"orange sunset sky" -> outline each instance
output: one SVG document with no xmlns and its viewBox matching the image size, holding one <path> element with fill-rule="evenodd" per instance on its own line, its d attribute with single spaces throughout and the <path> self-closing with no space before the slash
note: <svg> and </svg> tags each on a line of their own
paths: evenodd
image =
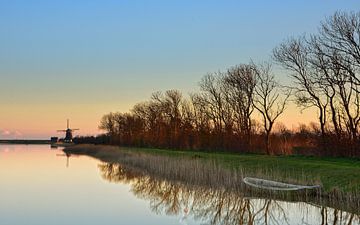
<svg viewBox="0 0 360 225">
<path fill-rule="evenodd" d="M 66 119 L 70 119 L 71 128 L 81 128 L 75 135 L 94 135 L 99 133 L 98 127 L 99 121 L 104 114 L 119 111 L 126 112 L 137 102 L 148 100 L 152 92 L 173 89 L 181 90 L 186 98 L 189 93 L 199 91 L 198 82 L 207 73 L 226 69 L 240 63 L 271 61 L 272 50 L 283 41 L 290 37 L 316 32 L 321 20 L 331 15 L 337 10 L 351 11 L 360 7 L 359 2 L 354 0 L 344 1 L 275 1 L 231 1 L 27 1 L 21 3 L 17 1 L 7 1 L 0 3 L 0 139 L 27 139 L 43 138 L 47 139 L 51 136 L 62 136 L 56 130 L 66 128 Z M 279 120 L 291 129 L 295 128 L 301 123 L 316 121 L 316 112 L 309 110 L 302 112 L 291 102 L 283 116 Z M 275 65 L 274 72 L 278 80 L 284 84 L 291 84 L 287 72 L 282 70 Z"/>
</svg>

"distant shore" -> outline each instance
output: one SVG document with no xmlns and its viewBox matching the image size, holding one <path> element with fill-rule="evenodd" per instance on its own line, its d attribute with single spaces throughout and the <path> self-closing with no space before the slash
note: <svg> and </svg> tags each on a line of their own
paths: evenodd
<svg viewBox="0 0 360 225">
<path fill-rule="evenodd" d="M 51 141 L 49 140 L 23 140 L 17 139 L 14 139 L 10 140 L 0 140 L 0 144 L 51 144 Z"/>
</svg>

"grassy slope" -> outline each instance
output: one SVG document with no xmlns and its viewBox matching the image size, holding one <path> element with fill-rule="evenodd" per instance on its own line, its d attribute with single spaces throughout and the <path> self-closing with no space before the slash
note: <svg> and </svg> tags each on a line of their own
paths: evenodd
<svg viewBox="0 0 360 225">
<path fill-rule="evenodd" d="M 229 168 L 238 169 L 240 168 L 245 171 L 247 175 L 251 175 L 255 176 L 260 173 L 263 178 L 268 172 L 268 178 L 274 178 L 279 177 L 283 180 L 287 180 L 300 181 L 309 183 L 321 183 L 326 191 L 331 191 L 335 189 L 347 192 L 351 192 L 360 193 L 360 160 L 340 158 L 325 158 L 298 156 L 271 156 L 251 154 L 214 153 L 202 152 L 184 151 L 166 150 L 142 148 L 120 148 L 124 150 L 134 152 L 146 152 L 152 154 L 157 154 L 178 157 L 198 157 L 207 160 L 213 160 L 219 162 L 220 164 Z"/>
</svg>

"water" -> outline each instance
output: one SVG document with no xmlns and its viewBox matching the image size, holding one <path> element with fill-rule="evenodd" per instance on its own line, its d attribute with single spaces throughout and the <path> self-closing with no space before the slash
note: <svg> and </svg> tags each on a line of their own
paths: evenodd
<svg viewBox="0 0 360 225">
<path fill-rule="evenodd" d="M 279 201 L 268 199 L 245 198 L 240 195 L 221 189 L 214 189 L 198 186 L 191 186 L 177 182 L 172 182 L 144 175 L 124 169 L 122 165 L 104 163 L 86 156 L 76 157 L 72 156 L 68 158 L 60 149 L 55 150 L 46 145 L 0 145 L 0 225 L 44 225 L 52 224 L 56 225 L 105 224 L 152 224 L 156 225 L 187 224 L 324 224 L 360 224 L 358 215 L 335 209 L 304 203 Z"/>
</svg>

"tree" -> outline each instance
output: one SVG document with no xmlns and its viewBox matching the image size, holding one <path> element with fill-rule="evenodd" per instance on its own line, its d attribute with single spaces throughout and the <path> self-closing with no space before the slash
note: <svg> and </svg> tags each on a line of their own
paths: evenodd
<svg viewBox="0 0 360 225">
<path fill-rule="evenodd" d="M 242 64 L 237 66 L 233 67 L 228 70 L 224 79 L 228 95 L 227 102 L 232 107 L 234 120 L 235 121 L 237 130 L 240 134 L 241 139 L 245 140 L 245 146 L 249 148 L 251 141 L 251 131 L 252 129 L 251 116 L 254 110 L 253 103 L 254 91 L 256 84 L 256 70 L 253 64 Z"/>
<path fill-rule="evenodd" d="M 104 115 L 100 121 L 99 129 L 101 130 L 105 130 L 109 136 L 110 138 L 110 143 L 113 144 L 113 139 L 116 133 L 116 127 L 114 118 L 114 114 L 113 113 L 109 113 L 109 114 Z"/>
<path fill-rule="evenodd" d="M 323 149 L 332 147 L 327 143 L 330 138 L 332 128 L 338 141 L 344 140 L 351 142 L 352 150 L 357 144 L 359 139 L 360 113 L 360 13 L 352 13 L 336 12 L 333 16 L 329 17 L 321 23 L 318 33 L 307 37 L 293 38 L 283 43 L 274 50 L 274 58 L 281 64 L 292 72 L 291 76 L 296 83 L 294 87 L 297 98 L 297 102 L 304 107 L 317 107 L 321 132 L 322 142 Z M 327 123 L 331 121 L 332 127 Z"/>
<path fill-rule="evenodd" d="M 284 93 L 280 84 L 276 81 L 274 76 L 271 72 L 271 68 L 270 64 L 264 64 L 256 68 L 257 73 L 257 84 L 254 89 L 255 95 L 253 102 L 254 107 L 258 110 L 262 117 L 263 126 L 265 134 L 266 153 L 271 155 L 270 146 L 270 135 L 274 124 L 277 118 L 284 112 L 287 101 L 290 95 L 290 92 Z"/>
<path fill-rule="evenodd" d="M 221 86 L 221 78 L 222 74 L 220 72 L 218 73 L 208 74 L 201 79 L 200 84 L 200 88 L 202 92 L 202 101 L 206 102 L 208 109 L 209 117 L 211 118 L 215 131 L 215 132 L 220 133 L 219 134 L 223 132 L 223 121 L 224 117 L 223 114 L 224 110 L 223 106 L 224 104 L 224 100 L 222 91 Z"/>
<path fill-rule="evenodd" d="M 357 143 L 359 134 L 360 112 L 360 29 L 360 12 L 356 13 L 352 12 L 348 13 L 344 12 L 337 12 L 332 16 L 327 18 L 321 25 L 317 37 L 319 48 L 322 50 L 321 53 L 328 61 L 327 68 L 337 72 L 332 77 L 332 83 L 336 89 L 341 116 L 340 118 L 344 120 L 343 124 L 346 128 L 349 134 L 349 138 L 353 143 Z"/>
<path fill-rule="evenodd" d="M 328 97 L 322 93 L 322 87 L 319 81 L 318 72 L 316 68 L 312 67 L 309 58 L 309 50 L 307 44 L 307 40 L 303 37 L 299 38 L 292 38 L 284 42 L 274 49 L 273 54 L 275 60 L 288 70 L 291 71 L 290 76 L 293 80 L 294 85 L 291 87 L 294 91 L 297 104 L 305 108 L 316 107 L 318 111 L 318 119 L 321 130 L 322 145 L 325 150 L 325 142 L 327 115 L 327 109 L 329 102 Z"/>
<path fill-rule="evenodd" d="M 347 71 L 348 75 L 352 77 L 356 85 L 360 85 L 360 76 L 359 72 L 360 66 L 360 12 L 350 12 L 350 13 L 338 11 L 333 15 L 321 23 L 319 35 L 325 48 L 332 50 L 332 52 L 336 52 L 342 59 L 338 66 Z"/>
</svg>

